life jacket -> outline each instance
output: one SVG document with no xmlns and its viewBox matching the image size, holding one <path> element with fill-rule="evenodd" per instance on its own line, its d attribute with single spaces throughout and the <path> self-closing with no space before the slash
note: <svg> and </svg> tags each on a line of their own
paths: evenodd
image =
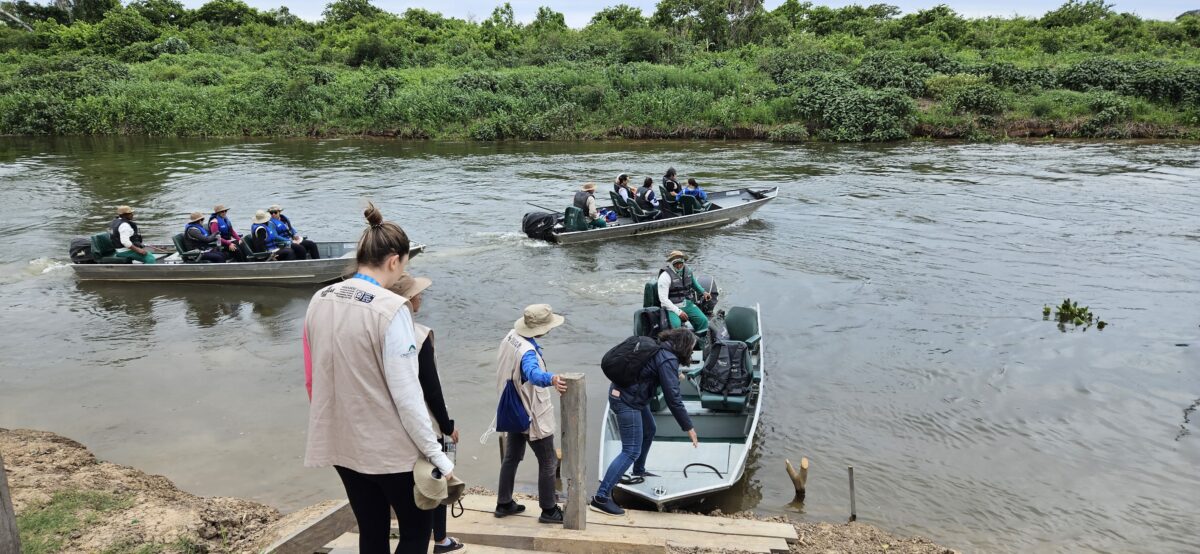
<svg viewBox="0 0 1200 554">
<path fill-rule="evenodd" d="M 277 234 L 283 238 L 290 239 L 295 233 L 295 231 L 291 224 L 289 219 L 284 214 L 279 214 L 279 219 L 277 220 L 272 219 L 272 221 L 275 225 Z"/>
<path fill-rule="evenodd" d="M 677 195 L 682 189 L 681 185 L 672 177 L 664 176 L 662 183 L 663 187 L 669 192 L 675 192 Z"/>
<path fill-rule="evenodd" d="M 645 187 L 640 188 L 636 196 L 636 200 L 640 207 L 645 210 L 650 210 L 657 209 L 655 203 L 656 199 L 653 200 L 654 192 L 652 187 Z"/>
<path fill-rule="evenodd" d="M 573 205 L 583 211 L 586 217 L 588 214 L 587 202 L 588 198 L 593 196 L 592 192 L 584 191 L 577 191 L 574 197 Z"/>
<path fill-rule="evenodd" d="M 110 223 L 110 239 L 114 248 L 118 250 L 126 248 L 121 242 L 119 230 L 121 224 L 126 223 L 132 228 L 133 232 L 130 240 L 133 245 L 140 248 L 144 247 L 142 236 L 139 233 L 137 224 L 132 221 L 117 217 L 114 221 Z"/>
<path fill-rule="evenodd" d="M 252 246 L 256 252 L 260 252 L 277 249 L 283 246 L 287 246 L 289 242 L 278 235 L 276 228 L 271 222 L 266 223 L 254 223 L 251 227 L 251 234 Z M 263 229 L 265 233 L 265 238 L 259 235 L 258 229 Z"/>
<path fill-rule="evenodd" d="M 693 279 L 693 275 L 690 267 L 685 264 L 682 272 L 677 272 L 669 264 L 660 269 L 660 275 L 664 272 L 668 273 L 671 279 L 671 283 L 668 293 L 668 297 L 670 301 L 678 306 L 685 300 L 691 300 L 695 298 L 695 291 L 692 287 Z"/>
<path fill-rule="evenodd" d="M 201 242 L 196 240 L 191 237 L 188 231 L 193 228 L 198 229 L 202 236 L 208 237 L 210 233 L 202 224 L 194 222 L 189 222 L 185 227 L 183 235 L 183 241 L 184 247 L 188 250 L 206 250 L 212 247 L 210 243 Z"/>
<path fill-rule="evenodd" d="M 218 234 L 223 238 L 227 240 L 233 240 L 233 227 L 230 221 L 226 218 L 213 213 L 207 222 L 211 225 L 212 221 L 216 221 L 218 225 Z"/>
</svg>

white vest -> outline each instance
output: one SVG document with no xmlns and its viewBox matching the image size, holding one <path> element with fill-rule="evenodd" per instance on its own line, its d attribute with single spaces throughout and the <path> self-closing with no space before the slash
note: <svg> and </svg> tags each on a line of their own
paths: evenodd
<svg viewBox="0 0 1200 554">
<path fill-rule="evenodd" d="M 535 351 L 540 367 L 545 370 L 546 364 L 531 342 L 518 334 L 515 330 L 511 330 L 501 342 L 498 349 L 497 388 L 498 396 L 503 393 L 506 384 L 511 378 L 523 404 L 532 419 L 528 432 L 529 440 L 538 440 L 551 436 L 555 433 L 555 418 L 550 387 L 538 387 L 528 381 L 522 384 L 521 361 L 527 351 Z"/>
</svg>

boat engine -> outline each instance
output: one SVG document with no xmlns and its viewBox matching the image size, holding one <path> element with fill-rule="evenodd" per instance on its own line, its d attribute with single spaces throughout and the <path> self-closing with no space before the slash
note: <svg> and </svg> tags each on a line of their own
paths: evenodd
<svg viewBox="0 0 1200 554">
<path fill-rule="evenodd" d="M 551 240 L 553 234 L 553 230 L 557 222 L 558 215 L 554 213 L 544 212 L 531 212 L 525 214 L 523 218 L 522 229 L 525 234 L 530 238 L 542 240 Z"/>
<path fill-rule="evenodd" d="M 78 264 L 86 264 L 95 263 L 91 250 L 91 243 L 89 239 L 85 237 L 76 237 L 70 242 L 69 251 L 69 256 L 72 262 Z"/>
<path fill-rule="evenodd" d="M 712 318 L 717 304 L 720 291 L 714 278 L 709 276 L 701 275 L 697 275 L 697 280 L 702 287 L 711 294 L 711 299 L 707 301 L 697 295 L 695 303 L 707 317 Z"/>
</svg>

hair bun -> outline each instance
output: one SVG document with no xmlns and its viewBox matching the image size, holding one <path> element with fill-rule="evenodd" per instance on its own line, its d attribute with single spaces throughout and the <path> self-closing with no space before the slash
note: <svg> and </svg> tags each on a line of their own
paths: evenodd
<svg viewBox="0 0 1200 554">
<path fill-rule="evenodd" d="M 368 201 L 368 206 L 364 211 L 364 215 L 369 225 L 377 227 L 383 224 L 383 216 L 379 209 L 372 203 Z"/>
</svg>

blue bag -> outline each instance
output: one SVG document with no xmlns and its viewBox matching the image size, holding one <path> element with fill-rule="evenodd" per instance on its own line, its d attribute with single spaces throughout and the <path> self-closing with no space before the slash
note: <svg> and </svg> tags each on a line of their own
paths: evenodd
<svg viewBox="0 0 1200 554">
<path fill-rule="evenodd" d="M 531 423 L 531 419 L 523 404 L 511 378 L 506 384 L 498 402 L 496 417 L 496 431 L 500 432 L 521 433 L 527 432 Z"/>
<path fill-rule="evenodd" d="M 597 212 L 609 223 L 617 221 L 619 215 L 614 211 L 606 209 L 601 209 Z"/>
</svg>

